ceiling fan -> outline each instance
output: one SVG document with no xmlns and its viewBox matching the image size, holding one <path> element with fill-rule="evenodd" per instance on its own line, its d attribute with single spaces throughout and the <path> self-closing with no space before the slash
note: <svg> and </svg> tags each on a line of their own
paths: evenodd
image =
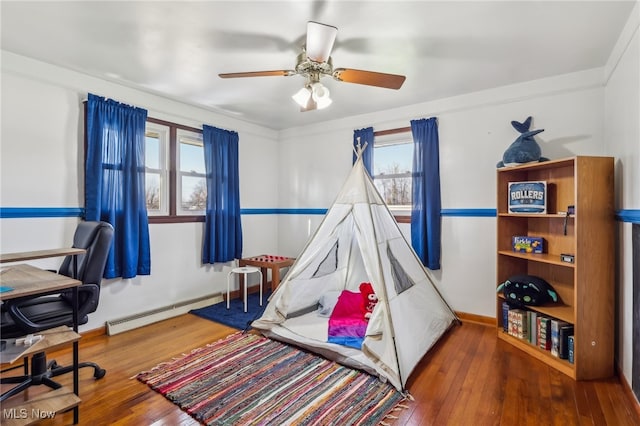
<svg viewBox="0 0 640 426">
<path fill-rule="evenodd" d="M 337 32 L 336 27 L 316 22 L 308 21 L 307 26 L 306 45 L 298 56 L 295 69 L 289 70 L 255 71 L 247 72 L 223 73 L 218 76 L 222 78 L 231 78 L 273 76 L 285 76 L 300 75 L 306 78 L 305 86 L 291 97 L 300 105 L 302 111 L 307 111 L 325 108 L 332 102 L 330 98 L 329 90 L 319 82 L 323 76 L 330 76 L 339 81 L 399 90 L 405 80 L 406 76 L 345 68 L 333 68 L 332 60 L 330 55 L 334 44 Z"/>
</svg>

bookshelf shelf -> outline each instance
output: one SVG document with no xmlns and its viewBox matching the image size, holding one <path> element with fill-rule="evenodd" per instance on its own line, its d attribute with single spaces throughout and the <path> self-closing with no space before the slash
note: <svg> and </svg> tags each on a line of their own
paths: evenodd
<svg viewBox="0 0 640 426">
<path fill-rule="evenodd" d="M 572 306 L 566 305 L 562 303 L 552 305 L 530 306 L 527 309 L 573 324 L 575 323 L 574 309 Z M 499 293 L 498 298 L 501 302 L 505 300 L 504 296 Z"/>
<path fill-rule="evenodd" d="M 604 378 L 613 375 L 614 337 L 614 284 L 615 252 L 614 191 L 614 162 L 612 157 L 578 156 L 564 159 L 497 169 L 497 286 L 512 276 L 525 274 L 538 276 L 552 285 L 560 301 L 542 306 L 527 306 L 525 310 L 574 325 L 573 363 L 554 355 L 550 352 L 504 331 L 502 306 L 505 299 L 500 293 L 496 298 L 496 310 L 498 338 L 515 346 L 552 367 L 577 380 Z M 545 181 L 547 186 L 546 213 L 508 213 L 508 192 L 509 182 Z M 544 239 L 544 251 L 540 254 L 513 252 L 511 239 L 515 236 L 540 237 Z M 574 263 L 562 262 L 560 254 L 574 254 Z M 567 216 L 568 206 L 575 206 L 575 214 Z"/>
<path fill-rule="evenodd" d="M 526 352 L 536 359 L 537 359 L 549 365 L 567 375 L 575 378 L 575 372 L 574 365 L 569 363 L 568 361 L 560 358 L 550 356 L 548 351 L 542 349 L 532 345 L 526 341 L 512 336 L 501 330 L 498 333 L 498 337 L 508 343 Z"/>
<path fill-rule="evenodd" d="M 542 218 L 547 219 L 556 218 L 563 219 L 567 216 L 564 214 L 555 213 L 547 214 L 537 214 L 529 213 L 531 214 L 523 213 L 498 213 L 499 218 L 500 217 L 523 218 L 534 218 L 538 219 Z M 569 220 L 574 219 L 575 215 L 568 216 Z"/>
<path fill-rule="evenodd" d="M 573 268 L 575 267 L 575 263 L 569 263 L 560 261 L 560 253 L 548 253 L 534 254 L 522 253 L 510 251 L 505 251 L 499 250 L 498 253 L 500 255 L 509 256 L 517 258 L 524 259 L 532 261 L 552 264 L 557 265 L 564 267 Z"/>
</svg>

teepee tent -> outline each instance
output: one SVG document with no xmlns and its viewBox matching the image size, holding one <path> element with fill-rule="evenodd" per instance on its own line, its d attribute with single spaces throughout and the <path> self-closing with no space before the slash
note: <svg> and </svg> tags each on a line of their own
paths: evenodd
<svg viewBox="0 0 640 426">
<path fill-rule="evenodd" d="M 411 372 L 426 353 L 457 319 L 430 279 L 415 253 L 404 237 L 366 170 L 359 155 L 342 189 L 317 230 L 271 297 L 262 317 L 253 322 L 252 326 L 267 336 L 303 347 L 343 364 L 366 371 L 388 381 L 402 391 Z M 366 332 L 359 348 L 328 342 L 328 318 L 321 312 L 333 295 L 346 290 L 357 293 L 361 282 L 370 282 L 378 301 L 366 326 Z"/>
</svg>

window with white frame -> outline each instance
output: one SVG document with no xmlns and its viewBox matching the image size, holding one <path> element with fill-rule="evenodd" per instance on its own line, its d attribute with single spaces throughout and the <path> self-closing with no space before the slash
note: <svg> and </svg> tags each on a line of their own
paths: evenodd
<svg viewBox="0 0 640 426">
<path fill-rule="evenodd" d="M 181 129 L 178 129 L 177 134 L 178 148 L 178 163 L 177 184 L 179 204 L 177 214 L 192 214 L 203 215 L 206 208 L 206 200 L 207 192 L 203 142 L 202 137 L 202 133 L 197 133 Z"/>
<path fill-rule="evenodd" d="M 145 148 L 145 171 L 146 203 L 148 215 L 153 216 L 164 215 L 168 215 L 169 211 L 169 184 L 168 180 L 169 176 L 168 159 L 169 133 L 169 127 L 148 122 L 146 126 L 145 137 L 146 137 Z"/>
<path fill-rule="evenodd" d="M 374 182 L 385 202 L 394 213 L 409 214 L 411 210 L 412 196 L 412 179 L 413 145 L 412 134 L 408 132 L 381 136 L 376 136 L 374 140 L 373 166 Z"/>
</svg>

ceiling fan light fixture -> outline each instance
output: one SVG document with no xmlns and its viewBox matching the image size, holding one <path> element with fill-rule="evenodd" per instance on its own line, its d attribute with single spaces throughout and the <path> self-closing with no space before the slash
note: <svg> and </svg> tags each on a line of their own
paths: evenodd
<svg viewBox="0 0 640 426">
<path fill-rule="evenodd" d="M 327 107 L 332 103 L 332 99 L 331 99 L 328 97 L 319 99 L 316 101 L 317 105 L 317 109 L 323 109 Z"/>
<path fill-rule="evenodd" d="M 302 111 L 308 111 L 318 109 L 322 109 L 328 107 L 332 102 L 329 91 L 325 86 L 318 82 L 311 84 L 307 84 L 292 96 L 292 99 L 300 106 Z"/>
<path fill-rule="evenodd" d="M 302 88 L 292 96 L 292 98 L 299 106 L 303 108 L 307 106 L 309 101 L 312 96 L 312 93 L 310 89 L 306 86 Z"/>
<path fill-rule="evenodd" d="M 301 106 L 300 111 L 303 112 L 316 110 L 318 109 L 318 105 L 316 101 L 314 100 L 312 96 L 311 96 L 305 106 Z"/>
<path fill-rule="evenodd" d="M 329 98 L 330 94 L 329 89 L 325 87 L 325 86 L 318 82 L 311 85 L 312 95 L 316 101 L 320 100 L 321 99 Z"/>
<path fill-rule="evenodd" d="M 317 109 L 322 109 L 328 107 L 332 103 L 332 99 L 330 97 L 330 92 L 328 88 L 327 88 L 322 84 L 318 82 L 311 85 L 312 95 L 313 100 L 317 102 Z"/>
</svg>

